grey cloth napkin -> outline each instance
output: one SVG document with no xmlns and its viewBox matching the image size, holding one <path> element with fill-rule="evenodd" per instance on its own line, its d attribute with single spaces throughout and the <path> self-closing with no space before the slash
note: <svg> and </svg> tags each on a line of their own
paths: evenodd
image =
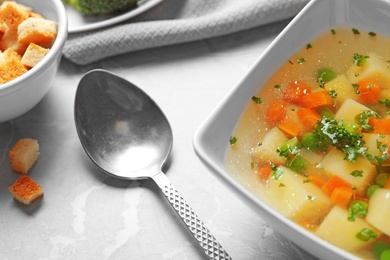
<svg viewBox="0 0 390 260">
<path fill-rule="evenodd" d="M 69 35 L 63 51 L 64 57 L 77 64 L 83 65 L 106 58 L 134 51 L 204 39 L 228 34 L 248 29 L 293 17 L 307 4 L 310 0 L 165 0 L 148 11 L 121 24 L 89 32 Z"/>
</svg>

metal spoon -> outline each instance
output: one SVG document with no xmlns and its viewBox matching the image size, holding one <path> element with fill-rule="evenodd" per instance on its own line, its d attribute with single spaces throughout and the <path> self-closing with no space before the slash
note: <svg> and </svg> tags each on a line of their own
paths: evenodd
<svg viewBox="0 0 390 260">
<path fill-rule="evenodd" d="M 84 75 L 79 83 L 76 94 L 74 112 L 76 128 L 81 142 L 86 152 L 92 161 L 106 173 L 118 178 L 133 180 L 137 180 L 149 178 L 153 179 L 163 192 L 166 197 L 210 259 L 232 259 L 229 256 L 175 188 L 163 172 L 162 168 L 168 159 L 172 146 L 173 135 L 169 122 L 159 107 L 145 92 L 126 80 L 107 71 L 98 69 L 90 71 Z"/>
</svg>

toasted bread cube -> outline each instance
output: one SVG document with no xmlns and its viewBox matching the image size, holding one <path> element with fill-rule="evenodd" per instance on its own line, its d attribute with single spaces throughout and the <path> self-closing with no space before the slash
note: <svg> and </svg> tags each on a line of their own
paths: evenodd
<svg viewBox="0 0 390 260">
<path fill-rule="evenodd" d="M 33 10 L 31 7 L 20 3 L 17 3 L 15 2 L 21 10 L 22 10 L 29 13 L 30 14 Z"/>
<path fill-rule="evenodd" d="M 10 81 L 27 72 L 26 68 L 21 61 L 21 57 L 16 52 L 11 49 L 8 49 L 0 55 L 0 84 L 2 84 Z"/>
<path fill-rule="evenodd" d="M 285 216 L 296 221 L 315 221 L 324 217 L 332 207 L 332 204 L 329 198 L 320 188 L 309 182 L 306 182 L 307 178 L 283 166 L 277 168 L 283 172 L 280 178 L 276 179 L 272 177 L 269 177 L 266 191 L 266 195 L 272 205 Z"/>
<path fill-rule="evenodd" d="M 348 218 L 349 215 L 348 210 L 343 208 L 339 206 L 334 206 L 319 227 L 315 232 L 315 234 L 329 242 L 345 250 L 350 251 L 369 246 L 369 245 L 376 240 L 362 241 L 355 236 L 364 229 L 366 228 L 371 230 L 375 232 L 378 238 L 381 234 L 381 232 L 377 230 L 361 218 L 357 217 L 354 221 L 349 221 Z"/>
<path fill-rule="evenodd" d="M 1 4 L 0 9 L 0 21 L 3 21 L 8 26 L 10 30 L 17 30 L 17 27 L 25 20 L 29 17 L 29 13 L 17 3 L 12 1 L 5 1 Z"/>
<path fill-rule="evenodd" d="M 49 49 L 45 48 L 33 43 L 31 43 L 24 54 L 21 60 L 22 63 L 26 66 L 30 68 L 34 67 L 39 61 L 43 59 L 44 56 L 48 53 Z"/>
<path fill-rule="evenodd" d="M 55 22 L 50 20 L 32 17 L 30 17 L 21 23 L 18 27 L 18 38 L 19 42 L 24 43 L 34 43 L 39 45 L 46 46 L 51 45 L 57 34 L 57 26 Z"/>
<path fill-rule="evenodd" d="M 16 30 L 12 30 L 6 29 L 0 42 L 0 50 L 4 51 L 9 48 L 15 51 L 21 55 L 23 54 L 26 49 L 28 45 L 27 43 L 22 43 L 18 41 L 18 37 L 17 32 Z"/>
<path fill-rule="evenodd" d="M 15 172 L 23 174 L 27 174 L 31 168 L 37 160 L 39 155 L 39 145 L 37 140 L 29 138 L 23 138 L 25 139 L 20 139 L 10 151 L 9 154 L 10 163 L 12 168 Z"/>
<path fill-rule="evenodd" d="M 26 175 L 23 175 L 18 178 L 13 185 L 9 187 L 10 192 L 13 194 L 14 199 L 26 205 L 30 205 L 34 200 L 43 195 L 43 189 L 41 185 L 40 185 L 30 177 Z"/>
<path fill-rule="evenodd" d="M 6 27 L 5 23 L 0 22 L 0 41 L 2 40 L 3 36 L 4 36 L 7 29 L 7 25 Z"/>
<path fill-rule="evenodd" d="M 366 190 L 368 186 L 372 182 L 375 177 L 376 173 L 376 167 L 366 158 L 362 156 L 359 156 L 355 163 L 344 159 L 346 155 L 341 151 L 333 147 L 324 158 L 321 162 L 321 164 L 325 169 L 333 174 L 338 176 L 350 184 L 356 187 L 356 193 L 361 196 L 365 195 Z M 357 170 L 362 171 L 362 176 L 357 177 L 352 175 L 351 173 Z"/>
</svg>

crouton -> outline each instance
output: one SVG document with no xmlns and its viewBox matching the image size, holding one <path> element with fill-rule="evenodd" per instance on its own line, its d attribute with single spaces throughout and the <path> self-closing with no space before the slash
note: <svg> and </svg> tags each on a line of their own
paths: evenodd
<svg viewBox="0 0 390 260">
<path fill-rule="evenodd" d="M 30 43 L 27 49 L 22 57 L 21 61 L 26 67 L 31 68 L 33 67 L 48 53 L 49 49 L 45 48 L 33 43 Z"/>
<path fill-rule="evenodd" d="M 39 145 L 37 140 L 29 138 L 20 139 L 11 149 L 9 155 L 11 167 L 15 172 L 23 174 L 27 174 L 31 168 L 37 160 L 39 156 Z"/>
<path fill-rule="evenodd" d="M 26 205 L 30 205 L 34 200 L 42 196 L 43 196 L 43 189 L 41 185 L 40 185 L 30 177 L 26 175 L 23 175 L 18 178 L 13 185 L 9 187 L 9 189 L 15 199 L 20 202 Z"/>
<path fill-rule="evenodd" d="M 11 49 L 7 49 L 6 51 L 0 54 L 0 84 L 4 84 L 5 83 L 20 76 L 26 72 L 27 72 L 27 69 L 21 61 L 21 56 L 17 53 Z"/>
<path fill-rule="evenodd" d="M 50 46 L 55 38 L 57 34 L 57 26 L 55 22 L 50 20 L 40 18 L 30 17 L 21 23 L 18 27 L 18 41 L 21 43 L 34 43 L 43 46 Z"/>
<path fill-rule="evenodd" d="M 1 4 L 0 9 L 0 20 L 4 22 L 8 27 L 11 30 L 16 30 L 20 23 L 21 23 L 29 17 L 29 13 L 25 10 L 20 5 L 15 2 L 11 1 L 5 1 Z"/>
</svg>

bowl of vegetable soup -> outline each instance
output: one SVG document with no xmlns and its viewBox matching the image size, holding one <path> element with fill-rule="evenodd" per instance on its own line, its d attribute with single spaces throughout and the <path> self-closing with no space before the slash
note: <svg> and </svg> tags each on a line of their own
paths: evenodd
<svg viewBox="0 0 390 260">
<path fill-rule="evenodd" d="M 199 128 L 194 137 L 194 148 L 199 157 L 223 182 L 268 223 L 299 246 L 321 259 L 390 259 L 390 47 L 390 31 L 387 25 L 390 21 L 390 2 L 385 0 L 313 0 L 302 10 L 261 55 L 255 63 Z"/>
</svg>

